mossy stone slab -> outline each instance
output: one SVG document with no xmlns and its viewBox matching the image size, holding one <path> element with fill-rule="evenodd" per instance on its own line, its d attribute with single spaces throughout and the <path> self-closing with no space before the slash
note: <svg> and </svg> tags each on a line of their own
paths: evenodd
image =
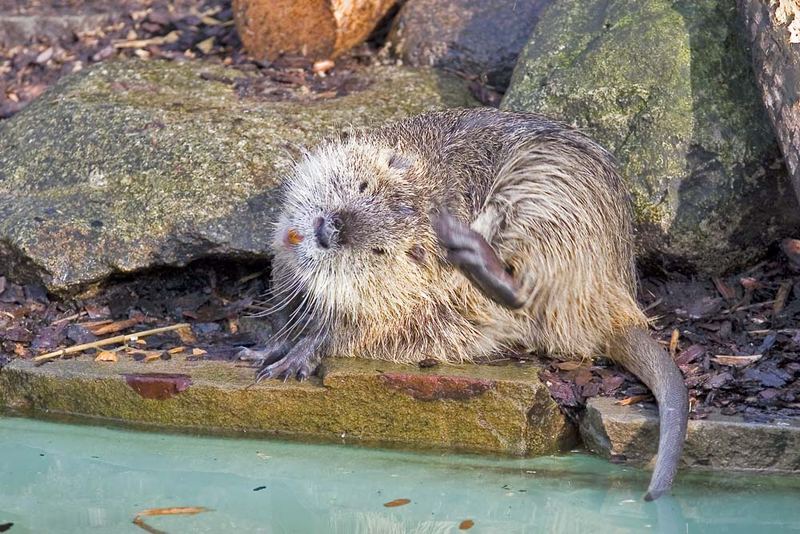
<svg viewBox="0 0 800 534">
<path fill-rule="evenodd" d="M 574 444 L 575 432 L 537 376 L 539 367 L 531 365 L 479 366 L 445 366 L 427 370 L 383 362 L 349 358 L 326 360 L 320 377 L 307 382 L 267 380 L 253 386 L 254 369 L 229 362 L 192 361 L 176 358 L 147 364 L 130 360 L 104 364 L 85 358 L 57 361 L 36 367 L 31 361 L 15 360 L 0 371 L 0 405 L 19 413 L 40 416 L 64 416 L 97 422 L 113 422 L 161 430 L 179 430 L 215 434 L 277 435 L 432 449 L 443 449 L 523 455 L 538 455 L 558 452 Z"/>
</svg>

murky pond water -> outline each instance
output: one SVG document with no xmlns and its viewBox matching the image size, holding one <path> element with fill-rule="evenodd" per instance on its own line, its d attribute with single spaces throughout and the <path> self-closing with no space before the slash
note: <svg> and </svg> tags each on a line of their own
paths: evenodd
<svg viewBox="0 0 800 534">
<path fill-rule="evenodd" d="M 746 533 L 800 531 L 800 477 L 681 476 L 674 497 L 647 504 L 640 499 L 647 480 L 646 473 L 610 464 L 582 453 L 535 459 L 518 459 L 412 453 L 344 446 L 164 435 L 0 417 L 0 525 L 12 523 L 9 534 L 31 533 L 146 532 L 131 522 L 138 513 L 149 508 L 202 506 L 213 510 L 195 515 L 144 517 L 148 527 L 164 532 L 365 533 L 435 533 L 460 532 L 472 522 L 469 532 L 513 533 L 734 532 Z M 384 504 L 399 499 L 410 499 L 408 504 L 388 508 Z"/>
</svg>

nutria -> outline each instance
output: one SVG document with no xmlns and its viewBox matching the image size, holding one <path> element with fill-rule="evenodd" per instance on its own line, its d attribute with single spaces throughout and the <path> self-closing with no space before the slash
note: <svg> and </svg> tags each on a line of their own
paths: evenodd
<svg viewBox="0 0 800 534">
<path fill-rule="evenodd" d="M 280 314 L 277 331 L 265 350 L 242 354 L 262 361 L 258 377 L 308 378 L 324 355 L 356 355 L 409 363 L 431 358 L 449 362 L 473 362 L 520 348 L 563 360 L 588 359 L 602 352 L 629 369 L 651 389 L 661 410 L 658 458 L 645 499 L 652 501 L 671 487 L 683 446 L 688 416 L 688 399 L 682 376 L 671 358 L 647 333 L 648 320 L 637 305 L 633 237 L 629 198 L 610 154 L 581 132 L 539 115 L 475 109 L 429 113 L 371 130 L 361 130 L 325 142 L 303 157 L 284 184 L 281 213 L 275 229 L 272 282 L 275 304 L 264 312 Z"/>
</svg>

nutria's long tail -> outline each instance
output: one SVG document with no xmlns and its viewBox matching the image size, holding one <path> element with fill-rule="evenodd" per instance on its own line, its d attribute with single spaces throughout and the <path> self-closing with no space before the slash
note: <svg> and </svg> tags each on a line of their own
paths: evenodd
<svg viewBox="0 0 800 534">
<path fill-rule="evenodd" d="M 665 350 L 642 328 L 632 328 L 626 332 L 617 336 L 611 343 L 612 356 L 637 376 L 650 388 L 658 403 L 660 419 L 660 433 L 657 459 L 648 490 L 643 499 L 650 501 L 655 500 L 670 489 L 676 474 L 686 435 L 688 419 L 688 395 L 681 372 Z"/>
</svg>

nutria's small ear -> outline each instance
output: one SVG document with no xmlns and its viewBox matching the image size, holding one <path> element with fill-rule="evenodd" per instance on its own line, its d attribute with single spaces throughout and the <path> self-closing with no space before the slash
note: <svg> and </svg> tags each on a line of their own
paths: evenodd
<svg viewBox="0 0 800 534">
<path fill-rule="evenodd" d="M 413 162 L 412 158 L 403 154 L 395 149 L 384 148 L 380 150 L 380 159 L 391 169 L 403 171 L 408 169 L 412 166 Z"/>
<path fill-rule="evenodd" d="M 426 256 L 426 252 L 423 246 L 419 244 L 414 244 L 407 252 L 408 256 L 413 260 L 420 264 L 424 263 Z"/>
<path fill-rule="evenodd" d="M 409 169 L 412 165 L 411 159 L 398 153 L 394 153 L 389 159 L 388 164 L 389 168 L 400 170 L 405 170 Z"/>
</svg>

